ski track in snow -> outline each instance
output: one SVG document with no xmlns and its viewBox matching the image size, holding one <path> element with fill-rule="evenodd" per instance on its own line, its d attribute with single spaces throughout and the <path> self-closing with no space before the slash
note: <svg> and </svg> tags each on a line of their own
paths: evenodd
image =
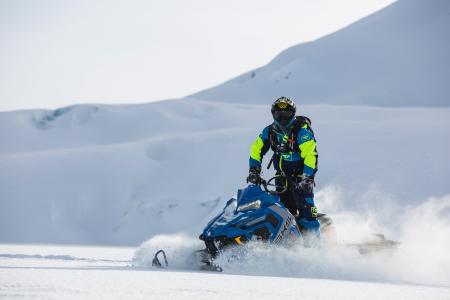
<svg viewBox="0 0 450 300">
<path fill-rule="evenodd" d="M 122 261 L 103 259 L 84 258 L 71 256 L 72 255 L 63 255 L 53 254 L 49 255 L 31 254 L 33 255 L 25 254 L 16 254 L 0 253 L 0 259 L 4 258 L 17 259 L 32 259 L 53 260 L 74 261 L 100 262 L 130 262 L 128 261 Z"/>
</svg>

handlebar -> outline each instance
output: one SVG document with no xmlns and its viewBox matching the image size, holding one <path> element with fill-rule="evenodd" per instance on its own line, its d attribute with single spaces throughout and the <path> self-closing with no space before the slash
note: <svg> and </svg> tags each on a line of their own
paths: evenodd
<svg viewBox="0 0 450 300">
<path fill-rule="evenodd" d="M 276 179 L 276 177 L 273 177 L 266 181 L 263 179 L 261 180 L 261 184 L 266 192 L 273 195 L 279 195 L 284 193 L 288 190 L 287 185 L 279 186 L 275 184 L 277 183 L 270 183 Z M 275 190 L 269 190 L 268 185 L 269 187 L 271 186 L 275 188 Z"/>
</svg>

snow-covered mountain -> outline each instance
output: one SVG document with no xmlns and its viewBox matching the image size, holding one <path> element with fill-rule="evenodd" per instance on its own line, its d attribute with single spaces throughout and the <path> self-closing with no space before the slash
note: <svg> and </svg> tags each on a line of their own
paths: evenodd
<svg viewBox="0 0 450 300">
<path fill-rule="evenodd" d="M 448 82 L 450 75 L 450 0 L 400 0 L 386 8 L 363 19 L 339 31 L 312 42 L 291 47 L 280 54 L 265 66 L 248 72 L 223 84 L 194 94 L 192 98 L 244 103 L 269 103 L 276 97 L 283 95 L 290 96 L 304 103 L 356 104 L 390 106 L 450 106 L 450 86 Z"/>
</svg>

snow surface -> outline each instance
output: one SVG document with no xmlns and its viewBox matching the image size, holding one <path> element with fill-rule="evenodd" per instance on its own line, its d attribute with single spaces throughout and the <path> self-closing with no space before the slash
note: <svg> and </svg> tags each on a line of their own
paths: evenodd
<svg viewBox="0 0 450 300">
<path fill-rule="evenodd" d="M 274 98 L 285 95 L 306 103 L 356 104 L 390 106 L 450 106 L 450 86 L 447 81 L 450 76 L 450 0 L 400 0 L 385 8 L 339 31 L 312 42 L 294 46 L 284 51 L 264 67 L 253 70 L 216 87 L 197 93 L 193 97 L 200 99 L 245 103 L 271 103 Z"/>
<path fill-rule="evenodd" d="M 255 276 L 187 271 L 160 271 L 133 267 L 131 261 L 127 260 L 133 252 L 133 248 L 47 246 L 33 245 L 24 246 L 2 244 L 0 248 L 0 298 L 5 299 L 25 298 L 30 299 L 192 299 L 245 299 L 249 297 L 257 299 L 327 299 L 450 299 L 450 287 L 437 287 L 412 284 L 393 284 L 374 281 L 355 281 L 267 276 Z"/>
</svg>

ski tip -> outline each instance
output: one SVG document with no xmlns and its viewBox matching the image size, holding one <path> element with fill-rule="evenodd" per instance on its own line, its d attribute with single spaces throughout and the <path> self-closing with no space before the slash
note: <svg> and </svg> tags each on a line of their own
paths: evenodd
<svg viewBox="0 0 450 300">
<path fill-rule="evenodd" d="M 161 249 L 156 252 L 152 261 L 152 266 L 154 267 L 163 268 L 163 266 L 160 261 L 158 257 L 159 254 L 163 254 L 162 255 L 164 259 L 165 267 L 166 269 L 169 266 L 166 254 L 165 254 L 164 250 Z"/>
</svg>

